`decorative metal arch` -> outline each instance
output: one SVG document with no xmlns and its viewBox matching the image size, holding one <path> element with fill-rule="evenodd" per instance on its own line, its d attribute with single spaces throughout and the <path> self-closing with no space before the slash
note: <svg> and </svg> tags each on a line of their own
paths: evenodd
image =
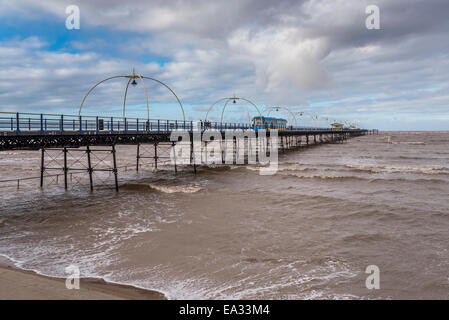
<svg viewBox="0 0 449 320">
<path fill-rule="evenodd" d="M 82 108 L 85 101 L 89 95 L 97 86 L 106 81 L 118 78 L 129 78 L 125 89 L 123 107 L 123 118 L 125 118 L 126 99 L 129 85 L 131 81 L 139 78 L 144 88 L 146 98 L 147 112 L 147 118 L 149 121 L 149 104 L 148 91 L 144 81 L 146 79 L 154 81 L 162 85 L 170 91 L 175 97 L 181 109 L 184 122 L 185 120 L 185 113 L 182 104 L 180 100 L 173 90 L 167 85 L 161 81 L 157 79 L 150 77 L 135 74 L 134 70 L 132 75 L 121 75 L 109 77 L 98 82 L 92 87 L 89 90 L 84 97 L 82 101 L 79 109 L 78 116 L 82 116 L 81 115 Z"/>
<path fill-rule="evenodd" d="M 206 123 L 207 119 L 209 113 L 216 104 L 218 104 L 218 103 L 226 100 L 226 101 L 222 109 L 221 117 L 220 122 L 223 123 L 223 120 L 224 112 L 228 103 L 231 101 L 241 100 L 246 102 L 252 105 L 256 109 L 260 116 L 262 116 L 262 114 L 256 104 L 249 100 L 244 98 L 233 96 L 235 97 L 232 97 L 222 98 L 214 102 L 208 109 L 205 116 L 205 121 Z M 250 119 L 249 117 L 249 125 L 250 126 L 251 126 Z M 249 116 L 249 112 L 248 111 L 248 116 Z"/>
<path fill-rule="evenodd" d="M 318 117 L 320 116 L 307 112 L 303 111 L 300 111 L 295 113 L 298 114 L 301 116 L 304 114 L 309 116 L 312 122 L 312 125 L 315 125 L 314 120 L 318 121 Z"/>
<path fill-rule="evenodd" d="M 297 124 L 297 119 L 295 113 L 292 112 L 289 108 L 280 106 L 271 106 L 273 107 L 269 107 L 265 108 L 264 112 L 267 111 L 268 111 L 267 116 L 269 116 L 271 112 L 271 111 L 281 109 L 287 111 L 293 118 L 295 125 Z"/>
</svg>

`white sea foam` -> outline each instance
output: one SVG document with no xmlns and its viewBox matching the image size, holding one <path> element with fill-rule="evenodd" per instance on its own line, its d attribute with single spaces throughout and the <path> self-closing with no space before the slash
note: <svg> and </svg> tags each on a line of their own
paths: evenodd
<svg viewBox="0 0 449 320">
<path fill-rule="evenodd" d="M 192 187 L 172 186 L 163 186 L 152 184 L 147 184 L 150 188 L 160 192 L 167 193 L 195 193 L 200 191 L 203 189 L 200 187 Z"/>
<path fill-rule="evenodd" d="M 430 173 L 436 171 L 441 171 L 447 169 L 443 166 L 416 166 L 394 165 L 378 165 L 374 164 L 370 165 L 365 165 L 345 164 L 346 167 L 360 170 L 375 171 L 378 169 L 382 169 L 390 171 L 403 172 L 411 172 Z M 379 170 L 376 171 L 381 172 Z"/>
</svg>

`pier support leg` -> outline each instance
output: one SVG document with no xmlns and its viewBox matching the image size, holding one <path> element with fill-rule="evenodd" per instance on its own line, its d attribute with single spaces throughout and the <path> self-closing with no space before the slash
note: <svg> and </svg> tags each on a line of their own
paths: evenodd
<svg viewBox="0 0 449 320">
<path fill-rule="evenodd" d="M 45 169 L 44 163 L 45 159 L 45 150 L 43 147 L 41 150 L 41 160 L 40 177 L 40 188 L 43 188 L 44 173 Z"/>
<path fill-rule="evenodd" d="M 154 146 L 154 161 L 155 169 L 157 169 L 157 162 L 158 158 L 157 153 L 157 145 L 159 144 L 155 143 Z"/>
<path fill-rule="evenodd" d="M 175 174 L 177 174 L 177 170 L 176 155 L 175 142 L 172 142 L 173 158 L 174 162 L 174 166 Z"/>
<path fill-rule="evenodd" d="M 284 137 L 281 137 L 281 142 L 282 152 L 285 153 L 284 141 Z"/>
<path fill-rule="evenodd" d="M 137 173 L 139 171 L 139 167 L 140 153 L 140 145 L 141 144 L 137 143 L 136 162 L 136 169 Z"/>
<path fill-rule="evenodd" d="M 226 144 L 224 140 L 224 139 L 220 142 L 221 150 L 221 164 L 225 164 L 225 151 L 224 149 Z"/>
<path fill-rule="evenodd" d="M 93 191 L 93 171 L 91 163 L 91 151 L 89 146 L 86 146 L 86 150 L 88 163 L 88 170 L 90 186 L 90 190 Z"/>
<path fill-rule="evenodd" d="M 237 140 L 235 136 L 233 138 L 233 153 L 234 153 L 233 158 L 233 162 L 236 166 L 237 162 Z"/>
<path fill-rule="evenodd" d="M 64 165 L 63 169 L 64 173 L 64 187 L 66 191 L 68 188 L 68 184 L 67 175 L 68 171 L 67 162 L 67 148 L 65 147 L 63 148 L 64 160 Z"/>
<path fill-rule="evenodd" d="M 119 191 L 118 180 L 117 162 L 116 161 L 116 152 L 115 145 L 112 145 L 113 164 L 113 169 L 115 181 L 115 188 L 117 192 Z"/>
<path fill-rule="evenodd" d="M 193 163 L 194 173 L 195 175 L 197 172 L 196 163 L 195 159 L 194 144 L 193 138 L 192 136 L 191 143 L 191 163 Z"/>
</svg>

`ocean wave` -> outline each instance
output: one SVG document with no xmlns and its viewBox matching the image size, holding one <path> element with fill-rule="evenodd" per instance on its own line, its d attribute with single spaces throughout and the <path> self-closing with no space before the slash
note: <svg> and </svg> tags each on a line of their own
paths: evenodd
<svg viewBox="0 0 449 320">
<path fill-rule="evenodd" d="M 204 189 L 200 187 L 184 186 L 167 186 L 152 184 L 127 184 L 122 187 L 123 188 L 129 190 L 153 190 L 164 193 L 195 193 L 200 191 Z"/>
<path fill-rule="evenodd" d="M 277 171 L 303 171 L 316 170 L 315 168 L 299 167 L 281 167 L 283 168 L 278 168 Z"/>
<path fill-rule="evenodd" d="M 309 179 L 313 179 L 332 180 L 339 180 L 354 179 L 367 180 L 364 178 L 353 176 L 337 176 L 317 175 L 310 175 L 292 174 L 288 174 L 290 175 L 286 175 L 286 177 L 290 177 L 293 176 L 298 178 Z"/>
<path fill-rule="evenodd" d="M 385 235 L 380 233 L 355 233 L 355 234 L 344 236 L 341 240 L 345 242 L 361 242 L 365 241 L 366 242 L 384 240 L 388 239 L 389 238 Z"/>
<path fill-rule="evenodd" d="M 204 190 L 200 187 L 191 187 L 171 186 L 160 186 L 151 184 L 147 185 L 152 189 L 165 193 L 195 193 Z"/>
<path fill-rule="evenodd" d="M 397 178 L 376 178 L 374 179 L 366 179 L 369 180 L 371 182 L 379 182 L 394 181 L 403 182 L 422 183 L 442 183 L 446 184 L 449 182 L 448 181 L 441 179 L 417 179 Z"/>
<path fill-rule="evenodd" d="M 397 142 L 393 141 L 390 143 L 395 144 L 399 144 L 414 145 L 425 145 L 425 142 L 419 142 L 421 141 L 413 142 Z"/>
<path fill-rule="evenodd" d="M 414 166 L 392 165 L 362 165 L 346 164 L 345 167 L 357 170 L 375 172 L 383 172 L 377 169 L 382 169 L 395 172 L 414 172 L 423 173 L 436 174 L 441 173 L 436 171 L 442 171 L 448 168 L 441 166 Z"/>
<path fill-rule="evenodd" d="M 314 179 L 342 181 L 347 180 L 353 180 L 373 182 L 387 182 L 391 181 L 406 182 L 410 182 L 415 183 L 420 182 L 447 183 L 447 181 L 442 179 L 414 179 L 400 178 L 402 177 L 396 178 L 389 177 L 381 178 L 375 178 L 356 176 L 344 176 L 312 175 L 290 174 L 286 174 L 288 175 L 284 175 L 284 178 L 289 178 L 294 177 L 302 179 Z"/>
<path fill-rule="evenodd" d="M 261 167 L 258 167 L 246 166 L 246 169 L 252 171 L 260 171 Z"/>
</svg>

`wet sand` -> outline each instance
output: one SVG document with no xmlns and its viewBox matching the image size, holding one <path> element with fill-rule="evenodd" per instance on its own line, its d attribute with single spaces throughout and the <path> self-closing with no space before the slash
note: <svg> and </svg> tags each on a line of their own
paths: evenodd
<svg viewBox="0 0 449 320">
<path fill-rule="evenodd" d="M 17 269 L 12 265 L 3 263 L 0 266 L 0 300 L 124 300 L 164 300 L 167 298 L 161 293 L 154 291 L 142 289 L 131 286 L 109 283 L 101 279 L 84 278 L 80 279 L 80 290 L 74 289 L 70 290 L 65 287 L 65 279 L 61 278 L 54 278 L 40 275 L 32 271 Z"/>
</svg>

